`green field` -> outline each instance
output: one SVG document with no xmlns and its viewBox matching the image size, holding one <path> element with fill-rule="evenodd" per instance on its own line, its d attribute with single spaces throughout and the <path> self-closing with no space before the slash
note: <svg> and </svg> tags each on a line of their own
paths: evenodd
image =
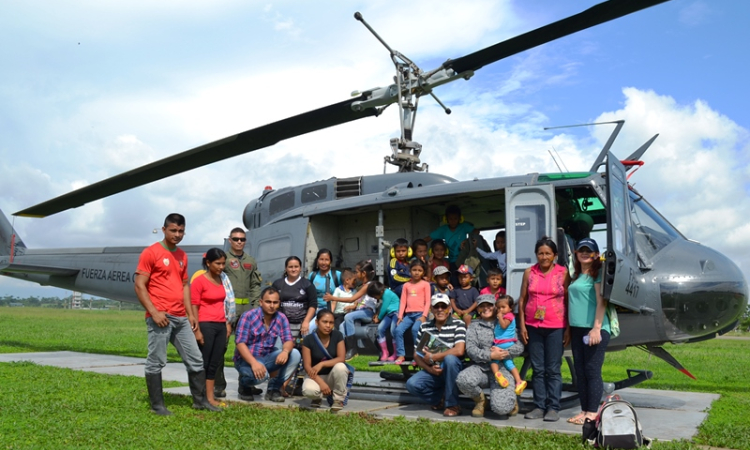
<svg viewBox="0 0 750 450">
<path fill-rule="evenodd" d="M 109 376 L 33 365 L 28 363 L 0 364 L 0 448 L 258 448 L 434 448 L 438 441 L 440 448 L 581 449 L 576 437 L 543 432 L 528 432 L 483 425 L 397 420 L 376 420 L 366 415 L 340 415 L 316 414 L 288 409 L 268 409 L 251 405 L 233 405 L 220 415 L 191 410 L 189 398 L 168 395 L 167 404 L 176 414 L 162 419 L 148 412 L 145 385 L 139 377 Z M 750 450 L 750 397 L 746 387 L 750 374 L 750 341 L 722 339 L 684 346 L 671 346 L 668 350 L 696 376 L 698 380 L 691 380 L 662 361 L 636 349 L 608 354 L 603 376 L 607 380 L 621 379 L 627 368 L 650 369 L 655 377 L 638 387 L 718 393 L 722 396 L 713 405 L 694 442 L 655 443 L 653 449 L 696 448 L 700 445 Z M 63 350 L 145 357 L 146 335 L 142 312 L 124 311 L 80 311 L 34 308 L 0 308 L 0 353 L 54 351 Z M 354 361 L 364 369 L 368 358 L 361 357 Z M 178 361 L 177 353 L 170 347 L 169 360 Z"/>
</svg>

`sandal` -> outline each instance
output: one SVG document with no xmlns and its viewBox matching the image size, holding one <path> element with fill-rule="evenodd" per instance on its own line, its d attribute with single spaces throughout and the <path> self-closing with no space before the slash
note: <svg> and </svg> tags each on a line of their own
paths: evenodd
<svg viewBox="0 0 750 450">
<path fill-rule="evenodd" d="M 405 358 L 404 356 L 400 356 L 394 360 L 394 364 L 399 365 L 405 362 Z"/>
<path fill-rule="evenodd" d="M 431 410 L 436 411 L 438 411 L 444 409 L 444 400 L 440 399 L 442 400 L 436 405 L 431 405 Z"/>
<path fill-rule="evenodd" d="M 527 382 L 525 381 L 521 381 L 521 382 L 517 384 L 514 391 L 516 395 L 521 395 L 527 386 Z"/>
<path fill-rule="evenodd" d="M 583 412 L 580 412 L 580 413 L 568 419 L 567 422 L 576 425 L 583 425 L 585 421 L 585 415 L 587 415 Z"/>
<path fill-rule="evenodd" d="M 449 407 L 444 410 L 443 415 L 443 416 L 448 417 L 452 417 L 459 416 L 461 413 L 460 406 L 456 405 L 456 406 Z"/>
<path fill-rule="evenodd" d="M 498 384 L 503 388 L 504 388 L 508 387 L 509 383 L 507 380 L 500 371 L 499 371 L 495 373 L 495 378 Z"/>
</svg>

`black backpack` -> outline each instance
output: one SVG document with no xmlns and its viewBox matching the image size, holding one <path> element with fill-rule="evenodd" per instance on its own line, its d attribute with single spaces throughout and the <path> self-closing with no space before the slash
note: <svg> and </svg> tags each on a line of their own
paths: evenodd
<svg viewBox="0 0 750 450">
<path fill-rule="evenodd" d="M 651 440 L 643 436 L 641 423 L 633 406 L 628 402 L 622 399 L 617 395 L 610 395 L 602 404 L 599 409 L 596 420 L 587 419 L 583 426 L 582 437 L 584 443 L 588 442 L 596 448 L 623 449 L 635 449 L 644 446 L 650 447 Z"/>
</svg>

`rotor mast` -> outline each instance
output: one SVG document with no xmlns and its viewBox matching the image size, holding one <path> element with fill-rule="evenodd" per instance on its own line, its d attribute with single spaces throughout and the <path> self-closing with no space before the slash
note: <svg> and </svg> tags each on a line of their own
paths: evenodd
<svg viewBox="0 0 750 450">
<path fill-rule="evenodd" d="M 355 111 L 372 106 L 380 106 L 381 111 L 394 102 L 398 105 L 401 131 L 401 138 L 391 138 L 390 143 L 392 154 L 384 158 L 384 162 L 399 167 L 398 172 L 428 171 L 428 164 L 421 163 L 420 156 L 422 149 L 422 145 L 412 139 L 419 99 L 422 95 L 429 94 L 437 101 L 448 115 L 452 112 L 432 93 L 432 88 L 458 78 L 455 71 L 441 68 L 428 73 L 423 72 L 417 65 L 406 56 L 390 47 L 364 19 L 360 12 L 356 12 L 354 16 L 356 20 L 360 21 L 389 52 L 396 70 L 395 83 L 385 88 L 374 88 L 363 93 L 355 91 L 353 95 L 365 95 L 366 100 L 355 102 L 351 106 Z M 467 79 L 474 73 L 467 70 L 468 75 L 461 76 Z"/>
</svg>

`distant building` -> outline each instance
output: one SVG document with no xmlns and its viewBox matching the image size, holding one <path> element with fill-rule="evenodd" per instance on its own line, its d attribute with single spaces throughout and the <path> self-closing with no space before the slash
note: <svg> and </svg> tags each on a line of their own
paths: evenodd
<svg viewBox="0 0 750 450">
<path fill-rule="evenodd" d="M 10 302 L 9 305 L 11 307 L 24 307 L 24 304 L 19 302 Z"/>
<path fill-rule="evenodd" d="M 81 309 L 82 305 L 82 294 L 83 293 L 74 291 L 71 298 L 71 309 Z"/>
</svg>

